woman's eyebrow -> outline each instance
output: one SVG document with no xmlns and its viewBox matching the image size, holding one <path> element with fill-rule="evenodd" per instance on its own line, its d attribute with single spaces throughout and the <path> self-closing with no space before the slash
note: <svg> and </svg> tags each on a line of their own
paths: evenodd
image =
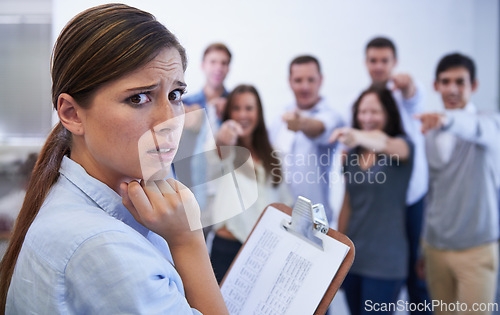
<svg viewBox="0 0 500 315">
<path fill-rule="evenodd" d="M 154 84 L 146 86 L 136 87 L 128 89 L 125 91 L 129 91 L 146 90 L 152 90 L 158 87 L 159 86 L 158 82 L 157 84 Z"/>
<path fill-rule="evenodd" d="M 175 84 L 181 87 L 187 87 L 187 84 L 184 82 L 180 81 L 176 81 Z"/>
<path fill-rule="evenodd" d="M 154 90 L 161 84 L 157 83 L 155 84 L 144 86 L 130 88 L 125 91 L 127 91 L 150 90 Z M 187 87 L 187 83 L 181 81 L 177 81 L 176 80 L 175 85 L 182 87 Z"/>
</svg>

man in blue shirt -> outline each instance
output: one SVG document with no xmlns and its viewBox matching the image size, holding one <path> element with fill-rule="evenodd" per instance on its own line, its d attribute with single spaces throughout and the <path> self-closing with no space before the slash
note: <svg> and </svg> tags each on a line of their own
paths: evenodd
<svg viewBox="0 0 500 315">
<path fill-rule="evenodd" d="M 231 59 L 231 53 L 225 44 L 219 43 L 213 43 L 206 48 L 203 55 L 202 66 L 202 70 L 206 77 L 206 82 L 202 90 L 183 100 L 185 107 L 186 115 L 185 125 L 174 164 L 176 174 L 181 181 L 193 191 L 202 211 L 202 223 L 203 221 L 203 214 L 207 207 L 207 186 L 203 185 L 207 182 L 206 173 L 206 163 L 205 152 L 209 146 L 206 145 L 207 141 L 214 141 L 214 135 L 220 125 L 221 119 L 221 115 L 224 110 L 228 93 L 224 86 L 224 81 L 229 71 L 229 67 Z"/>
<path fill-rule="evenodd" d="M 221 43 L 215 43 L 208 46 L 205 50 L 202 62 L 202 70 L 206 77 L 206 83 L 201 91 L 189 97 L 186 97 L 183 101 L 186 106 L 186 113 L 201 108 L 206 109 L 214 107 L 215 113 L 219 121 L 221 115 L 224 110 L 225 106 L 226 97 L 228 93 L 224 86 L 224 81 L 229 71 L 229 67 L 232 55 L 227 46 Z"/>
</svg>

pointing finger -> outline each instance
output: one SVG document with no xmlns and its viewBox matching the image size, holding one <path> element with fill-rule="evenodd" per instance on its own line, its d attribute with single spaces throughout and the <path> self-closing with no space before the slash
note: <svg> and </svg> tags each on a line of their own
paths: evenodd
<svg viewBox="0 0 500 315">
<path fill-rule="evenodd" d="M 334 143 L 334 142 L 338 141 L 338 139 L 341 135 L 341 131 L 339 129 L 335 129 L 329 138 L 328 142 L 330 143 Z"/>
<path fill-rule="evenodd" d="M 233 131 L 234 130 L 238 136 L 242 134 L 243 134 L 243 130 L 242 126 L 238 122 L 234 122 L 233 129 L 234 127 Z"/>
</svg>

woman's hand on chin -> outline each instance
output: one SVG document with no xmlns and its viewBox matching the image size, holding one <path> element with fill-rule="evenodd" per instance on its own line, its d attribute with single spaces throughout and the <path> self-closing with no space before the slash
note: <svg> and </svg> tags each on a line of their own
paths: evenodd
<svg viewBox="0 0 500 315">
<path fill-rule="evenodd" d="M 200 212 L 199 206 L 194 196 L 190 190 L 180 182 L 170 178 L 166 180 L 147 181 L 141 180 L 140 183 L 134 180 L 129 183 L 123 183 L 120 185 L 123 203 L 137 221 L 152 231 L 163 237 L 168 243 L 170 247 L 189 245 L 193 241 L 197 242 L 201 239 L 203 242 L 203 234 L 201 229 Z"/>
</svg>

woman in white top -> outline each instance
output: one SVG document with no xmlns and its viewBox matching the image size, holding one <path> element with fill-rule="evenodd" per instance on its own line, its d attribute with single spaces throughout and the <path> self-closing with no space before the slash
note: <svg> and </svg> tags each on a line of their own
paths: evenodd
<svg viewBox="0 0 500 315">
<path fill-rule="evenodd" d="M 217 280 L 221 281 L 241 246 L 245 241 L 265 207 L 271 203 L 279 202 L 291 205 L 292 200 L 285 183 L 282 182 L 281 160 L 273 150 L 269 140 L 264 120 L 262 104 L 257 90 L 252 85 L 239 85 L 228 96 L 226 107 L 222 117 L 223 122 L 216 136 L 216 143 L 218 147 L 231 146 L 237 148 L 232 151 L 221 150 L 220 153 L 223 163 L 233 163 L 236 171 L 242 159 L 233 151 L 242 152 L 241 148 L 248 150 L 251 156 L 255 170 L 255 178 L 252 173 L 238 181 L 241 186 L 250 185 L 253 177 L 257 185 L 257 195 L 256 202 L 242 213 L 214 226 L 215 234 L 211 251 L 211 260 Z M 222 205 L 216 201 L 213 206 L 217 212 Z M 217 194 L 226 194 L 223 188 L 219 187 Z M 224 200 L 216 196 L 215 200 Z M 225 154 L 229 152 L 233 154 Z"/>
</svg>

